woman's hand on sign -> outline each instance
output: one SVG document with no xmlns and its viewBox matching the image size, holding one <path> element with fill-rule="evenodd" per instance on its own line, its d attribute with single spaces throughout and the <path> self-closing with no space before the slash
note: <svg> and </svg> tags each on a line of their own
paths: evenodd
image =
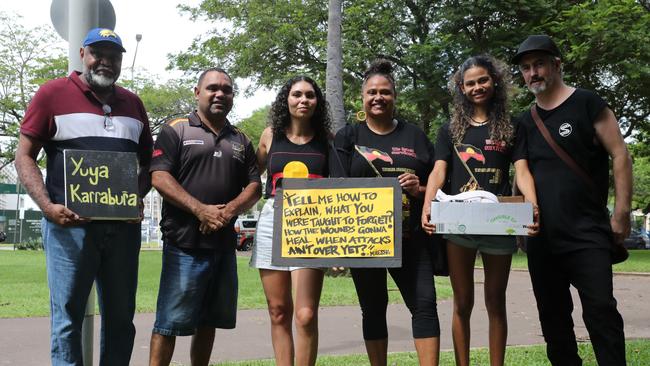
<svg viewBox="0 0 650 366">
<path fill-rule="evenodd" d="M 426 204 L 423 207 L 421 219 L 421 224 L 424 231 L 426 233 L 430 235 L 432 235 L 436 232 L 435 224 L 430 223 L 430 213 L 431 207 Z"/>
<path fill-rule="evenodd" d="M 533 224 L 531 225 L 527 225 L 528 231 L 528 236 L 537 236 L 539 233 L 540 228 L 539 219 L 539 209 L 537 205 L 533 203 Z"/>
<path fill-rule="evenodd" d="M 58 225 L 63 226 L 72 226 L 77 225 L 88 222 L 89 220 L 81 217 L 63 205 L 51 203 L 44 208 L 43 212 L 46 218 Z"/>
<path fill-rule="evenodd" d="M 405 191 L 410 195 L 414 197 L 418 197 L 420 193 L 420 187 L 419 178 L 417 175 L 410 173 L 402 173 L 398 178 L 401 187 Z"/>
</svg>

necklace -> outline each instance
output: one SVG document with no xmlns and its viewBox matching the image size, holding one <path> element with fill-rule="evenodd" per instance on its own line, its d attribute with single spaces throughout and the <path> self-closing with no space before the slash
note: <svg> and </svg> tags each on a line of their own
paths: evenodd
<svg viewBox="0 0 650 366">
<path fill-rule="evenodd" d="M 489 119 L 487 119 L 484 121 L 480 122 L 475 120 L 474 118 L 470 117 L 471 121 L 470 125 L 478 127 L 485 125 L 489 122 Z"/>
</svg>

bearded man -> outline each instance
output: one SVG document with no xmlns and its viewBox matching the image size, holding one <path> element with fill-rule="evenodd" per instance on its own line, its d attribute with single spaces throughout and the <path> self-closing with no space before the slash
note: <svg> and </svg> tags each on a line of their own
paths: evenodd
<svg viewBox="0 0 650 366">
<path fill-rule="evenodd" d="M 550 363 L 555 366 L 578 366 L 583 364 L 578 351 L 572 315 L 574 307 L 570 286 L 578 291 L 583 311 L 582 315 L 599 365 L 626 366 L 624 323 L 613 294 L 612 253 L 630 233 L 630 213 L 632 189 L 632 168 L 631 159 L 614 114 L 607 103 L 594 92 L 564 84 L 561 54 L 553 39 L 545 35 L 531 35 L 520 45 L 512 62 L 518 66 L 527 87 L 535 95 L 535 103 L 530 110 L 521 114 L 519 135 L 525 142 L 528 161 L 535 183 L 540 213 L 540 235 L 528 239 L 528 265 Z M 614 185 L 615 202 L 611 218 L 607 210 L 610 158 Z"/>
<path fill-rule="evenodd" d="M 140 223 L 123 221 L 90 221 L 65 207 L 64 168 L 63 150 L 68 149 L 127 152 L 137 153 L 140 166 L 138 180 L 140 200 L 145 196 L 151 186 L 148 168 L 151 158 L 153 141 L 143 103 L 135 94 L 115 85 L 121 70 L 122 55 L 125 51 L 119 36 L 109 29 L 96 28 L 89 31 L 80 50 L 83 69 L 81 73 L 74 71 L 67 77 L 50 81 L 39 88 L 30 103 L 21 126 L 15 163 L 19 178 L 27 191 L 43 212 L 42 231 L 51 304 L 51 365 L 82 365 L 81 330 L 87 300 L 94 281 L 96 281 L 102 318 L 100 365 L 129 365 L 135 332 L 133 323 L 140 242 Z M 47 156 L 46 180 L 45 184 L 36 160 L 42 148 Z"/>
</svg>

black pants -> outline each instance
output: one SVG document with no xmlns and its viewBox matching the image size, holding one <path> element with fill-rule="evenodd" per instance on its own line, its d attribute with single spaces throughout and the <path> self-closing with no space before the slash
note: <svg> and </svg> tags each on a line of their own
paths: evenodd
<svg viewBox="0 0 650 366">
<path fill-rule="evenodd" d="M 583 319 L 590 337 L 598 364 L 602 366 L 625 366 L 625 344 L 623 320 L 616 307 L 617 303 L 613 295 L 611 259 L 608 249 L 582 249 L 566 253 L 551 254 L 546 242 L 537 239 L 529 241 L 528 252 L 528 265 L 544 337 L 547 344 L 547 355 L 553 366 L 582 365 L 582 361 L 578 355 L 572 315 L 573 305 L 569 287 L 574 286 L 578 291 L 583 310 Z"/>
<path fill-rule="evenodd" d="M 404 243 L 402 268 L 392 268 L 388 270 L 398 287 L 406 305 L 411 312 L 413 337 L 418 338 L 438 337 L 440 333 L 440 327 L 437 312 L 436 297 L 429 243 L 413 242 L 415 243 Z M 352 268 L 351 271 L 362 311 L 362 318 L 363 336 L 365 340 L 375 340 L 386 339 L 388 335 L 386 315 L 388 300 L 386 268 Z"/>
</svg>

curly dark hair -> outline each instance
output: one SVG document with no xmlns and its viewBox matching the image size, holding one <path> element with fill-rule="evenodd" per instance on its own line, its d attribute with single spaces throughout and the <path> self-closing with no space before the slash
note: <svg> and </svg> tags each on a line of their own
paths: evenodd
<svg viewBox="0 0 650 366">
<path fill-rule="evenodd" d="M 492 79 L 494 87 L 494 93 L 489 103 L 488 109 L 489 131 L 491 139 L 511 144 L 514 139 L 514 129 L 511 122 L 508 107 L 509 100 L 508 95 L 510 86 L 511 76 L 505 63 L 496 59 L 489 55 L 480 55 L 467 58 L 450 79 L 448 87 L 453 97 L 452 116 L 450 124 L 450 132 L 454 143 L 461 143 L 466 131 L 471 126 L 471 120 L 474 110 L 474 106 L 462 91 L 461 87 L 464 82 L 463 78 L 466 71 L 473 67 L 481 67 L 486 70 Z"/>
<path fill-rule="evenodd" d="M 294 84 L 301 81 L 309 83 L 314 89 L 317 101 L 314 113 L 310 121 L 315 133 L 314 137 L 319 140 L 326 141 L 331 133 L 331 119 L 328 104 L 320 88 L 314 80 L 306 76 L 295 76 L 286 82 L 280 90 L 275 100 L 272 104 L 269 114 L 269 124 L 272 129 L 274 137 L 279 137 L 286 133 L 286 128 L 290 125 L 291 117 L 289 113 L 288 100 L 289 94 Z"/>
<path fill-rule="evenodd" d="M 393 90 L 393 94 L 397 95 L 396 94 L 396 85 L 395 80 L 392 73 L 394 68 L 392 64 L 389 60 L 382 58 L 378 58 L 372 62 L 363 74 L 362 90 L 365 86 L 367 81 L 372 77 L 376 75 L 380 75 L 384 77 L 391 83 Z"/>
</svg>

